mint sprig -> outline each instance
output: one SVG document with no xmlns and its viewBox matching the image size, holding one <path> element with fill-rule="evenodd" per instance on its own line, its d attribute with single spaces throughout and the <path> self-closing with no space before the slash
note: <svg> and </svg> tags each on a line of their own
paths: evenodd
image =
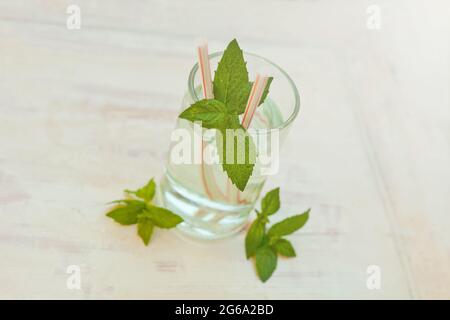
<svg viewBox="0 0 450 320">
<path fill-rule="evenodd" d="M 239 115 L 244 113 L 246 105 L 251 89 L 253 83 L 249 81 L 247 67 L 241 50 L 236 39 L 233 39 L 228 45 L 224 52 L 215 72 L 213 83 L 214 99 L 204 99 L 194 103 L 180 114 L 179 117 L 193 122 L 197 121 L 201 121 L 204 128 L 211 129 L 217 129 L 221 134 L 221 139 L 217 139 L 218 152 L 221 158 L 222 167 L 232 182 L 240 191 L 244 190 L 252 174 L 256 157 L 255 145 L 251 137 L 247 132 L 240 124 Z M 236 161 L 239 157 L 237 148 L 239 135 L 244 135 L 246 143 L 244 150 L 245 161 Z M 227 140 L 231 138 L 233 141 L 235 159 L 231 160 L 224 157 L 226 153 Z M 270 77 L 259 104 L 261 104 L 268 95 L 270 83 L 274 80 Z M 234 136 L 227 135 L 227 130 L 234 130 Z"/>
<path fill-rule="evenodd" d="M 183 221 L 181 217 L 166 209 L 156 206 L 152 203 L 156 190 L 156 184 L 152 178 L 145 186 L 134 191 L 124 190 L 125 194 L 130 198 L 113 201 L 110 203 L 115 205 L 106 215 L 118 223 L 124 225 L 130 225 L 137 224 L 137 228 L 138 234 L 146 246 L 149 243 L 155 227 L 164 228 L 166 229 L 173 228 Z"/>
<path fill-rule="evenodd" d="M 254 256 L 255 260 L 257 273 L 262 282 L 266 282 L 270 278 L 277 266 L 278 255 L 289 257 L 295 257 L 296 253 L 290 241 L 281 237 L 289 235 L 303 227 L 309 219 L 310 208 L 301 214 L 289 217 L 273 225 L 266 232 L 266 226 L 269 222 L 268 217 L 278 212 L 280 207 L 279 188 L 276 188 L 267 193 L 261 201 L 261 212 L 256 210 L 257 217 L 250 226 L 245 239 L 245 247 L 247 260 Z"/>
</svg>

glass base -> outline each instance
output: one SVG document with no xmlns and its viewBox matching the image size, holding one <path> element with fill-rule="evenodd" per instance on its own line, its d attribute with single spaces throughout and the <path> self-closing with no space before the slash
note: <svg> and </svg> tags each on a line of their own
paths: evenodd
<svg viewBox="0 0 450 320">
<path fill-rule="evenodd" d="M 249 215 L 253 208 L 253 205 L 232 205 L 221 202 L 217 202 L 189 190 L 180 185 L 167 171 L 160 185 L 161 189 L 160 200 L 163 206 L 168 209 L 181 216 L 185 221 L 178 225 L 178 229 L 191 237 L 211 240 L 229 237 L 236 234 L 244 228 L 248 220 Z"/>
</svg>

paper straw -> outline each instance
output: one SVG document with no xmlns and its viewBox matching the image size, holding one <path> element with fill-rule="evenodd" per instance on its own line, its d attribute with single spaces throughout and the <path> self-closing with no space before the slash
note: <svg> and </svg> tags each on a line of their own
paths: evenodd
<svg viewBox="0 0 450 320">
<path fill-rule="evenodd" d="M 197 48 L 198 59 L 202 83 L 204 97 L 207 99 L 214 99 L 209 56 L 208 51 L 208 43 L 204 40 L 202 40 Z M 206 145 L 202 138 L 201 159 L 202 163 L 201 164 L 200 172 L 202 181 L 205 191 L 207 195 L 210 199 L 225 199 L 225 196 L 222 192 L 217 184 L 215 179 L 213 167 L 210 165 L 205 164 L 204 156 Z"/>
<path fill-rule="evenodd" d="M 198 46 L 197 50 L 200 70 L 201 72 L 202 82 L 204 97 L 207 99 L 214 99 L 212 81 L 208 51 L 208 46 L 206 41 L 202 41 L 202 43 Z"/>
<path fill-rule="evenodd" d="M 250 125 L 256 110 L 259 104 L 268 81 L 268 77 L 257 74 L 251 90 L 247 104 L 245 109 L 243 118 L 242 122 L 242 126 L 246 129 L 248 129 Z"/>
</svg>

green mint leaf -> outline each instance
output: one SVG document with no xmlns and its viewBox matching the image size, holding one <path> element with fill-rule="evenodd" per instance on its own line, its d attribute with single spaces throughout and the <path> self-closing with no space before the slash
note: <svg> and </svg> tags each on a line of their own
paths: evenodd
<svg viewBox="0 0 450 320">
<path fill-rule="evenodd" d="M 221 130 L 217 137 L 218 151 L 221 161 L 223 170 L 225 171 L 232 182 L 240 191 L 244 191 L 248 181 L 253 171 L 254 165 L 256 161 L 256 147 L 251 136 L 248 133 L 240 124 L 233 129 Z"/>
<path fill-rule="evenodd" d="M 296 231 L 305 225 L 309 217 L 310 208 L 302 214 L 293 216 L 285 219 L 275 224 L 269 229 L 268 234 L 270 236 L 276 236 L 280 237 L 283 236 L 288 235 Z"/>
<path fill-rule="evenodd" d="M 244 191 L 248 181 L 250 178 L 253 171 L 254 165 L 252 164 L 223 164 L 223 168 L 234 185 L 242 192 Z"/>
<path fill-rule="evenodd" d="M 141 198 L 148 202 L 152 200 L 154 196 L 156 188 L 156 187 L 153 177 L 145 186 L 135 191 L 127 190 L 125 190 L 126 193 L 133 194 L 140 198 Z"/>
<path fill-rule="evenodd" d="M 296 255 L 295 251 L 292 245 L 289 240 L 283 239 L 279 239 L 278 242 L 277 240 L 273 246 L 273 247 L 277 253 L 283 256 L 288 257 L 295 257 Z"/>
<path fill-rule="evenodd" d="M 150 219 L 157 227 L 164 228 L 172 228 L 176 226 L 184 220 L 181 217 L 166 209 L 160 207 L 152 206 L 147 206 L 147 209 L 143 211 L 141 217 Z"/>
<path fill-rule="evenodd" d="M 256 267 L 258 275 L 262 282 L 266 282 L 271 276 L 276 268 L 277 264 L 277 256 L 273 249 L 268 246 L 264 246 L 259 248 L 256 252 Z"/>
<path fill-rule="evenodd" d="M 153 233 L 154 225 L 152 221 L 144 216 L 140 215 L 138 218 L 138 226 L 137 224 L 138 235 L 140 236 L 146 246 L 150 241 L 151 237 Z"/>
<path fill-rule="evenodd" d="M 105 215 L 113 219 L 120 224 L 125 225 L 129 225 L 137 223 L 137 218 L 138 214 L 145 210 L 146 206 L 144 202 L 137 200 L 120 200 L 125 201 L 126 205 L 120 205 L 116 207 L 110 211 Z"/>
<path fill-rule="evenodd" d="M 244 112 L 251 88 L 248 84 L 249 84 L 248 74 L 242 51 L 240 48 L 236 39 L 233 39 L 228 45 L 224 52 L 215 72 L 213 83 L 214 97 L 218 100 L 222 101 L 227 107 L 230 113 L 239 114 Z"/>
<path fill-rule="evenodd" d="M 265 223 L 260 219 L 255 219 L 250 227 L 248 231 L 245 239 L 245 243 L 246 255 L 247 259 L 255 255 L 256 251 L 261 245 L 263 243 L 265 232 Z"/>
<path fill-rule="evenodd" d="M 231 122 L 236 119 L 237 116 L 229 115 L 226 105 L 222 102 L 218 100 L 210 99 L 203 99 L 193 104 L 182 112 L 179 117 L 193 122 L 196 121 L 202 121 L 202 127 L 210 129 L 217 128 L 225 128 Z"/>
<path fill-rule="evenodd" d="M 277 212 L 278 211 L 280 207 L 279 188 L 275 188 L 267 193 L 266 194 L 262 200 L 261 205 L 261 209 L 264 215 L 268 216 L 273 214 Z"/>
</svg>

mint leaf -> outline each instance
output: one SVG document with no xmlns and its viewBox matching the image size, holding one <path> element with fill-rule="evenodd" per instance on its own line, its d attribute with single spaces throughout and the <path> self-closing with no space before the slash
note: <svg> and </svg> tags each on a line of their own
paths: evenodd
<svg viewBox="0 0 450 320">
<path fill-rule="evenodd" d="M 240 114 L 244 112 L 251 88 L 248 84 L 249 84 L 248 74 L 242 51 L 240 48 L 236 39 L 234 39 L 229 44 L 225 50 L 215 72 L 213 83 L 214 97 L 218 100 L 222 101 L 227 107 L 230 113 L 236 114 Z"/>
<path fill-rule="evenodd" d="M 240 124 L 236 129 L 219 130 L 217 138 L 218 151 L 221 161 L 223 170 L 225 171 L 232 182 L 240 191 L 244 191 L 248 181 L 253 171 L 254 165 L 256 161 L 256 147 L 251 136 L 248 133 Z"/>
<path fill-rule="evenodd" d="M 292 245 L 288 240 L 284 239 L 279 239 L 273 246 L 273 247 L 277 253 L 283 256 L 288 257 L 295 257 L 296 255 L 295 251 Z"/>
<path fill-rule="evenodd" d="M 164 228 L 173 228 L 184 220 L 179 216 L 166 209 L 160 207 L 154 206 L 147 206 L 147 209 L 143 211 L 140 217 L 150 219 L 157 227 Z"/>
<path fill-rule="evenodd" d="M 138 234 L 141 238 L 146 246 L 148 244 L 153 233 L 154 226 L 152 221 L 144 216 L 140 215 L 138 218 L 138 224 L 137 226 Z"/>
<path fill-rule="evenodd" d="M 258 275 L 262 282 L 266 282 L 271 276 L 276 268 L 277 264 L 277 256 L 275 252 L 268 246 L 264 246 L 259 248 L 256 252 L 256 267 Z"/>
<path fill-rule="evenodd" d="M 223 168 L 224 170 L 227 174 L 233 184 L 242 192 L 244 191 L 248 181 L 250 178 L 252 174 L 254 166 L 253 164 L 223 164 Z"/>
<path fill-rule="evenodd" d="M 218 100 L 210 99 L 203 99 L 193 104 L 179 115 L 180 118 L 188 120 L 193 122 L 196 121 L 202 121 L 202 127 L 210 129 L 215 128 L 226 128 L 227 124 L 238 117 L 229 114 L 226 105 L 222 102 Z"/>
<path fill-rule="evenodd" d="M 138 214 L 144 210 L 146 206 L 142 201 L 134 200 L 120 200 L 125 201 L 126 205 L 120 205 L 107 213 L 106 215 L 122 225 L 129 225 L 137 223 L 137 218 Z"/>
<path fill-rule="evenodd" d="M 246 255 L 247 259 L 254 255 L 255 255 L 256 251 L 261 245 L 263 243 L 265 232 L 265 223 L 260 219 L 255 219 L 253 223 L 251 225 L 247 233 L 245 240 Z"/>
<path fill-rule="evenodd" d="M 279 189 L 280 188 L 275 188 L 266 194 L 262 200 L 261 205 L 261 209 L 263 214 L 267 216 L 271 215 L 275 213 L 279 210 L 280 206 Z"/>
<path fill-rule="evenodd" d="M 302 214 L 293 216 L 285 219 L 275 224 L 269 229 L 268 234 L 270 236 L 277 236 L 279 237 L 291 234 L 299 229 L 304 226 L 308 219 L 309 215 L 310 209 L 309 209 Z"/>
<path fill-rule="evenodd" d="M 145 186 L 135 191 L 127 190 L 125 190 L 126 193 L 133 194 L 140 198 L 144 199 L 147 203 L 153 199 L 155 192 L 156 187 L 153 177 Z"/>
</svg>

